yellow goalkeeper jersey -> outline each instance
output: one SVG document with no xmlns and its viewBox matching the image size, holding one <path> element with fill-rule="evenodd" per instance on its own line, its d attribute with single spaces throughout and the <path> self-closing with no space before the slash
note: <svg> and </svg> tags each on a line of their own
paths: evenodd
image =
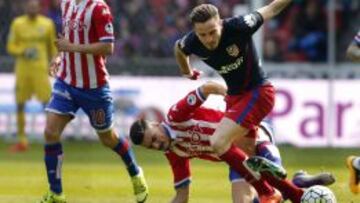
<svg viewBox="0 0 360 203">
<path fill-rule="evenodd" d="M 16 66 L 15 64 L 17 74 L 23 74 L 30 73 L 36 71 L 41 71 L 39 72 L 47 71 L 49 63 L 52 57 L 56 54 L 57 50 L 54 43 L 55 43 L 56 33 L 54 24 L 52 20 L 44 16 L 39 15 L 34 19 L 30 19 L 27 15 L 23 15 L 18 17 L 14 19 L 11 25 L 10 32 L 8 38 L 7 49 L 8 53 L 16 58 Z"/>
</svg>

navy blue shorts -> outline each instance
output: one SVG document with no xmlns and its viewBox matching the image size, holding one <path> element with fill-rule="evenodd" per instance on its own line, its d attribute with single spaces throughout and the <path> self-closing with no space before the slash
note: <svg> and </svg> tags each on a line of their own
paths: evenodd
<svg viewBox="0 0 360 203">
<path fill-rule="evenodd" d="M 113 101 L 110 89 L 108 84 L 98 88 L 90 89 L 85 89 L 77 88 L 67 84 L 61 80 L 57 79 L 53 87 L 52 94 L 51 98 L 46 108 L 46 111 L 51 112 L 58 114 L 65 115 L 71 115 L 75 117 L 77 110 L 82 109 L 87 115 L 93 128 L 99 132 L 108 130 L 112 127 L 113 121 Z"/>
</svg>

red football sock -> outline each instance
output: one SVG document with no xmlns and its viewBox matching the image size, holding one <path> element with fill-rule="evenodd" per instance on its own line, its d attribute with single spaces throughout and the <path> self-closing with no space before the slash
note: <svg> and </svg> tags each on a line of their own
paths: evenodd
<svg viewBox="0 0 360 203">
<path fill-rule="evenodd" d="M 303 189 L 299 188 L 296 186 L 291 182 L 287 180 L 281 180 L 275 177 L 272 174 L 265 172 L 263 174 L 262 172 L 262 177 L 269 183 L 276 188 L 285 196 L 290 199 L 293 203 L 300 203 L 301 198 L 304 192 Z"/>
<path fill-rule="evenodd" d="M 232 145 L 230 149 L 222 155 L 220 157 L 223 161 L 227 162 L 232 168 L 244 177 L 247 181 L 249 183 L 254 186 L 259 195 L 259 196 L 264 195 L 272 195 L 274 192 L 273 188 L 266 182 L 263 180 L 256 180 L 256 179 L 248 170 L 248 169 L 241 163 L 248 158 L 246 154 L 240 149 Z"/>
</svg>

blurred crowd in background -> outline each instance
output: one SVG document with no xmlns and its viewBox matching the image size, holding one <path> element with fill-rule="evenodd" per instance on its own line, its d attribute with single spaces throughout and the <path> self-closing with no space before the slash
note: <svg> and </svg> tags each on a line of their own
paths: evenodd
<svg viewBox="0 0 360 203">
<path fill-rule="evenodd" d="M 191 28 L 187 16 L 192 8 L 199 3 L 212 3 L 219 7 L 222 17 L 229 17 L 233 15 L 234 8 L 248 5 L 249 0 L 125 0 L 106 0 L 112 10 L 114 17 L 114 24 L 117 40 L 115 49 L 115 56 L 125 58 L 144 57 L 168 58 L 173 56 L 173 43 Z M 323 62 L 327 60 L 328 21 L 327 6 L 328 0 L 294 0 L 293 5 L 284 11 L 276 18 L 265 24 L 263 50 L 264 58 L 269 61 L 279 62 L 283 61 L 304 62 Z M 336 0 L 336 40 L 337 60 L 343 61 L 345 48 L 358 30 L 359 23 L 356 19 L 360 19 L 360 0 Z M 22 3 L 27 0 L 0 0 L 0 55 L 6 55 L 5 45 L 11 20 L 15 17 L 23 13 Z M 43 0 L 43 14 L 53 19 L 59 33 L 61 30 L 60 0 Z"/>
</svg>

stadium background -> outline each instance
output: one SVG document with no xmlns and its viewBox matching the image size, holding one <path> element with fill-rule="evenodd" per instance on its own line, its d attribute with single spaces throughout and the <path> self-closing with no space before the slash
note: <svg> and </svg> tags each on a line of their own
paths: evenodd
<svg viewBox="0 0 360 203">
<path fill-rule="evenodd" d="M 290 173 L 301 168 L 315 173 L 324 170 L 334 172 L 338 179 L 337 183 L 332 187 L 341 203 L 360 202 L 360 198 L 350 194 L 347 188 L 347 171 L 344 164 L 345 157 L 354 153 L 359 155 L 360 139 L 360 118 L 358 113 L 360 109 L 360 99 L 357 91 L 360 84 L 359 64 L 350 63 L 345 57 L 346 47 L 352 40 L 359 28 L 360 16 L 360 0 L 294 0 L 293 5 L 265 25 L 255 36 L 255 41 L 263 61 L 263 66 L 270 76 L 280 88 L 289 87 L 296 110 L 290 115 L 274 121 L 276 134 L 280 134 L 280 143 L 300 146 L 308 148 L 281 147 L 285 165 Z M 139 112 L 150 107 L 163 111 L 187 91 L 199 84 L 181 78 L 172 53 L 173 42 L 190 29 L 186 16 L 193 6 L 203 2 L 210 2 L 218 6 L 222 16 L 227 17 L 248 12 L 268 2 L 261 0 L 214 0 L 210 1 L 172 0 L 111 0 L 107 1 L 113 11 L 116 39 L 115 54 L 108 59 L 108 68 L 114 80 L 117 112 L 116 116 L 117 128 L 125 137 L 128 125 Z M 27 104 L 27 132 L 34 143 L 29 153 L 16 155 L 7 154 L 6 146 L 14 140 L 15 131 L 15 120 L 13 60 L 5 51 L 6 41 L 11 20 L 22 13 L 24 0 L 0 0 L 0 101 L 0 202 L 32 202 L 46 190 L 42 159 L 41 134 L 44 122 L 41 106 L 34 100 Z M 65 188 L 71 202 L 131 202 L 130 185 L 121 164 L 114 164 L 115 158 L 105 152 L 98 143 L 90 142 L 81 143 L 76 140 L 94 140 L 95 136 L 87 124 L 87 120 L 80 116 L 67 130 L 66 157 L 64 166 Z M 229 202 L 229 185 L 226 180 L 226 166 L 197 161 L 193 163 L 194 171 L 194 184 L 190 202 Z M 159 154 L 136 148 L 139 161 L 144 166 L 152 192 L 149 202 L 168 202 L 172 194 L 171 175 L 164 158 Z M 42 13 L 52 18 L 60 31 L 60 13 L 58 0 L 42 0 Z M 193 63 L 204 72 L 205 80 L 219 80 L 216 74 L 194 58 Z M 339 122 L 339 112 L 345 111 L 351 103 L 351 111 Z M 280 104 L 285 104 L 277 108 L 279 115 L 286 104 L 281 96 L 286 94 L 278 94 Z M 306 109 L 307 105 L 311 107 L 312 103 L 320 103 L 321 108 Z M 305 134 L 299 128 L 304 125 L 309 127 Z M 303 122 L 295 119 L 307 114 Z M 224 177 L 220 180 L 212 174 L 220 174 Z M 288 125 L 284 120 L 289 119 L 292 124 Z M 157 177 L 158 173 L 165 175 L 161 178 Z M 322 148 L 309 148 L 314 146 L 322 146 Z M 138 85 L 143 83 L 147 89 Z"/>
</svg>

